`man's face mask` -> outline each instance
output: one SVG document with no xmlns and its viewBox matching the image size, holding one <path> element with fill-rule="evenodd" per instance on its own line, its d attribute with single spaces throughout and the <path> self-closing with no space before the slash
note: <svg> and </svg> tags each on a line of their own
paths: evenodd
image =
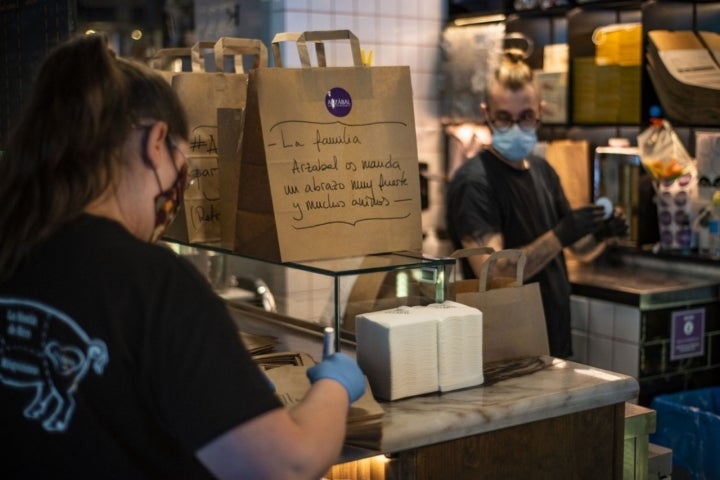
<svg viewBox="0 0 720 480">
<path fill-rule="evenodd" d="M 520 117 L 516 121 L 507 111 L 498 111 L 497 114 L 489 119 L 489 123 L 492 131 L 492 146 L 498 153 L 508 160 L 514 162 L 518 162 L 523 160 L 529 156 L 537 142 L 536 128 L 539 122 L 539 119 L 533 110 L 526 110 L 521 113 Z"/>
<path fill-rule="evenodd" d="M 513 162 L 518 162 L 523 160 L 529 156 L 537 142 L 537 136 L 535 130 L 527 131 L 521 129 L 516 125 L 508 130 L 502 131 L 493 128 L 492 145 L 495 150 L 506 159 Z"/>
</svg>

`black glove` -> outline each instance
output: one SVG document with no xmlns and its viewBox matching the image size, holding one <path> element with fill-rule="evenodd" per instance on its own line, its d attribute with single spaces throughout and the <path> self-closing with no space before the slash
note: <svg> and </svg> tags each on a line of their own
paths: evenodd
<svg viewBox="0 0 720 480">
<path fill-rule="evenodd" d="M 572 211 L 560 220 L 553 230 L 563 247 L 571 245 L 584 236 L 594 232 L 603 224 L 604 209 L 602 206 L 592 205 L 579 208 Z"/>
<path fill-rule="evenodd" d="M 596 241 L 600 242 L 613 237 L 622 237 L 628 234 L 629 226 L 625 214 L 621 210 L 615 209 L 611 217 L 603 221 L 601 225 L 592 233 Z"/>
</svg>

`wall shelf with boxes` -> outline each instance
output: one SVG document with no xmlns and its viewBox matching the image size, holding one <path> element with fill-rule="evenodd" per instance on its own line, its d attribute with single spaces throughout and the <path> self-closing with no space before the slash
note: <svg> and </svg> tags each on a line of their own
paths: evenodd
<svg viewBox="0 0 720 480">
<path fill-rule="evenodd" d="M 356 314 L 396 307 L 402 305 L 426 305 L 447 299 L 449 280 L 455 265 L 454 258 L 431 257 L 418 252 L 397 252 L 347 257 L 334 259 L 284 263 L 244 256 L 214 244 L 199 244 L 166 239 L 167 246 L 194 263 L 228 304 L 262 315 L 266 314 L 274 320 L 320 334 L 325 327 L 334 327 L 336 332 L 336 348 L 341 350 L 341 343 L 355 341 L 354 318 Z"/>
</svg>

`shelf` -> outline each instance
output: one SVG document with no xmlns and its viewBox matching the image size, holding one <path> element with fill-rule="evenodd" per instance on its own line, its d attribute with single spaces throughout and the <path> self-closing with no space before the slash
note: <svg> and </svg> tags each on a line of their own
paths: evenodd
<svg viewBox="0 0 720 480">
<path fill-rule="evenodd" d="M 251 285 L 266 285 L 271 294 L 273 309 L 266 310 L 268 320 L 283 321 L 293 328 L 304 325 L 312 331 L 325 326 L 334 326 L 336 333 L 336 350 L 340 348 L 341 335 L 345 340 L 354 336 L 354 317 L 358 314 L 406 305 L 420 305 L 443 302 L 447 297 L 447 281 L 456 259 L 431 257 L 419 252 L 406 251 L 300 262 L 280 262 L 249 257 L 222 247 L 218 244 L 196 244 L 165 238 L 166 242 L 178 253 L 192 258 L 211 283 L 220 280 L 219 290 L 223 288 L 229 272 L 224 271 L 218 275 L 205 270 L 212 270 L 207 253 L 212 251 L 212 257 L 220 256 L 221 271 L 231 263 L 235 264 L 236 273 Z M 255 308 L 256 316 L 264 313 L 262 308 Z M 198 260 L 193 258 L 199 251 L 202 258 Z"/>
<path fill-rule="evenodd" d="M 217 253 L 239 257 L 279 265 L 328 276 L 343 276 L 379 272 L 430 267 L 434 268 L 447 265 L 451 266 L 455 264 L 455 259 L 447 257 L 432 257 L 419 252 L 404 251 L 347 257 L 335 259 L 318 260 L 301 262 L 279 262 L 247 256 L 222 247 L 217 244 L 190 243 L 168 238 L 163 241 L 188 247 L 213 251 Z"/>
</svg>

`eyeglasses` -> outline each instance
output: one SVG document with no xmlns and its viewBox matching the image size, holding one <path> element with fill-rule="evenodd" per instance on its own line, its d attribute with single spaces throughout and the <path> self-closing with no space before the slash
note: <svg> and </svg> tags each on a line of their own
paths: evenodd
<svg viewBox="0 0 720 480">
<path fill-rule="evenodd" d="M 171 150 L 177 150 L 183 158 L 185 163 L 184 162 L 183 168 L 186 169 L 187 173 L 185 184 L 186 189 L 190 187 L 196 183 L 201 173 L 199 168 L 195 166 L 195 165 L 175 141 L 168 137 L 168 145 Z"/>
<path fill-rule="evenodd" d="M 521 113 L 518 119 L 514 119 L 510 113 L 506 111 L 499 111 L 494 115 L 489 118 L 489 122 L 492 127 L 501 132 L 509 131 L 516 123 L 521 130 L 529 131 L 534 130 L 540 122 L 540 118 L 536 115 L 535 111 L 528 109 Z"/>
</svg>

